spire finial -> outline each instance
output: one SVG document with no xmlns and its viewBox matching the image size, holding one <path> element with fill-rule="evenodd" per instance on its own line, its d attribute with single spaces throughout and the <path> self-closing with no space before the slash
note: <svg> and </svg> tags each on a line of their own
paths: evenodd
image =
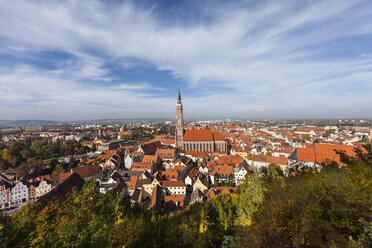
<svg viewBox="0 0 372 248">
<path fill-rule="evenodd" d="M 178 96 L 177 103 L 180 104 L 181 104 L 181 100 L 180 87 L 178 90 Z"/>
</svg>

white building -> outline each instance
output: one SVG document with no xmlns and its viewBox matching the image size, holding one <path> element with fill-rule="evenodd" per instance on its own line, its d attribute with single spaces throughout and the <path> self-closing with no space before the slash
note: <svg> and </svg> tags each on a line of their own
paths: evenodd
<svg viewBox="0 0 372 248">
<path fill-rule="evenodd" d="M 41 180 L 43 181 L 40 181 L 38 186 L 36 188 L 35 186 L 35 191 L 36 199 L 38 199 L 43 195 L 49 192 L 50 190 L 51 192 L 52 187 L 51 183 L 45 180 Z"/>
<path fill-rule="evenodd" d="M 11 190 L 11 205 L 14 206 L 19 205 L 28 201 L 28 188 L 26 184 L 25 184 L 21 181 L 19 181 L 14 184 Z"/>
<path fill-rule="evenodd" d="M 186 193 L 186 186 L 184 182 L 182 181 L 162 181 L 162 185 L 163 194 L 166 195 L 185 195 Z"/>
<path fill-rule="evenodd" d="M 248 171 L 244 166 L 240 168 L 238 167 L 234 168 L 234 172 L 235 184 L 238 185 L 239 183 L 240 182 L 245 179 L 247 174 L 248 174 Z"/>
</svg>

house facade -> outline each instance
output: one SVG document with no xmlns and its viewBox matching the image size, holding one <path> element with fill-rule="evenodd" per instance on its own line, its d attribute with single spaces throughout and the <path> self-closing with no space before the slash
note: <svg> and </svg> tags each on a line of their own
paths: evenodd
<svg viewBox="0 0 372 248">
<path fill-rule="evenodd" d="M 185 195 L 186 193 L 186 186 L 184 182 L 182 181 L 162 181 L 161 186 L 162 186 L 163 194 L 166 195 Z"/>
<path fill-rule="evenodd" d="M 47 193 L 52 190 L 52 183 L 46 180 L 40 180 L 38 186 L 35 187 L 35 193 L 36 199 L 40 199 L 39 198 Z"/>
<path fill-rule="evenodd" d="M 28 193 L 28 189 L 27 184 L 22 182 L 23 181 L 19 181 L 14 184 L 11 190 L 11 205 L 14 206 L 19 205 L 28 201 L 29 200 Z"/>
</svg>

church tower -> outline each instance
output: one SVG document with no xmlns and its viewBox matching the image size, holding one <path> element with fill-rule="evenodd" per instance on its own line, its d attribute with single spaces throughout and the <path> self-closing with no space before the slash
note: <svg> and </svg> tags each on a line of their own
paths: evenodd
<svg viewBox="0 0 372 248">
<path fill-rule="evenodd" d="M 183 136 L 184 132 L 184 125 L 183 112 L 183 108 L 181 98 L 180 89 L 178 92 L 178 97 L 176 107 L 176 122 L 175 137 L 175 141 L 176 147 L 182 147 Z"/>
</svg>

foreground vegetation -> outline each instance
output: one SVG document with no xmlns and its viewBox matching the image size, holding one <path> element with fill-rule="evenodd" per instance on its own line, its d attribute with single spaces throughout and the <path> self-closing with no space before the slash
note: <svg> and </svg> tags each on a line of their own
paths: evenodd
<svg viewBox="0 0 372 248">
<path fill-rule="evenodd" d="M 278 168 L 272 166 L 267 170 L 253 173 L 238 189 L 237 194 L 220 196 L 204 204 L 195 204 L 181 211 L 165 215 L 147 209 L 142 205 L 131 205 L 128 200 L 119 200 L 114 193 L 100 194 L 96 185 L 92 183 L 85 185 L 82 191 L 73 193 L 67 200 L 44 206 L 37 204 L 28 205 L 10 217 L 4 216 L 0 217 L 0 246 L 5 247 L 356 247 L 372 247 L 372 178 L 371 147 L 367 146 L 368 155 L 361 154 L 357 160 L 343 156 L 343 160 L 348 163 L 348 168 L 340 168 L 330 165 L 326 167 L 319 173 L 309 170 L 298 171 L 296 176 L 284 177 Z"/>
</svg>

